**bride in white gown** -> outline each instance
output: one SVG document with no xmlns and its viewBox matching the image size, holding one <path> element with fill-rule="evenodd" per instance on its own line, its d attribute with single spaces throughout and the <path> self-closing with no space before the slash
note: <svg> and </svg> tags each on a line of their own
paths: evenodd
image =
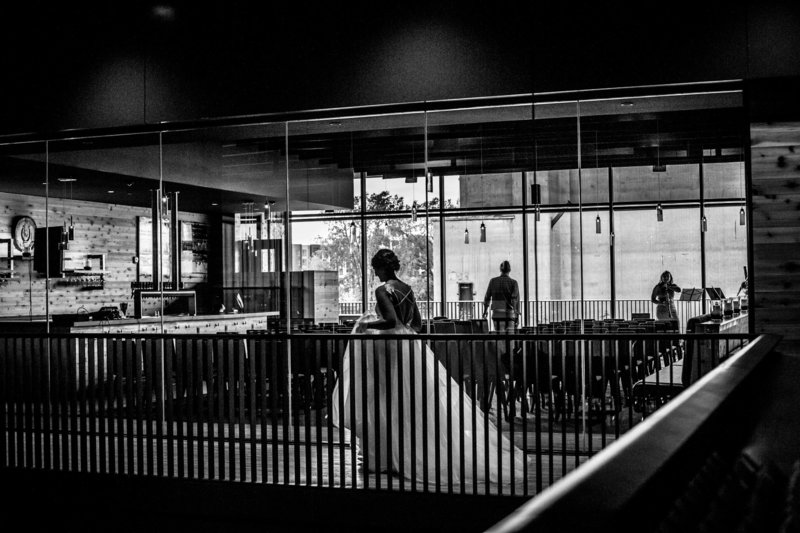
<svg viewBox="0 0 800 533">
<path fill-rule="evenodd" d="M 513 478 L 520 481 L 523 475 L 524 453 L 499 432 L 494 423 L 485 420 L 484 414 L 467 394 L 460 394 L 459 387 L 428 347 L 419 340 L 388 339 L 350 341 L 344 356 L 341 377 L 333 391 L 332 419 L 334 424 L 350 429 L 359 440 L 365 468 L 370 471 L 399 473 L 407 479 L 447 482 L 449 469 L 454 483 L 460 482 L 463 473 L 464 481 L 479 480 L 507 484 Z M 357 321 L 352 333 L 404 335 L 417 333 L 421 326 L 420 314 L 411 288 L 395 276 L 400 262 L 391 250 L 381 249 L 372 259 L 372 267 L 383 284 L 376 289 L 376 313 L 366 312 Z"/>
</svg>

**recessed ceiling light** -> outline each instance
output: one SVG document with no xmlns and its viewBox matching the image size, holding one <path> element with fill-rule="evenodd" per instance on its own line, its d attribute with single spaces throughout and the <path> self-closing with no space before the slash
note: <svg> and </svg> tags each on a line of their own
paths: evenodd
<svg viewBox="0 0 800 533">
<path fill-rule="evenodd" d="M 631 107 L 635 104 L 632 102 L 628 101 L 624 101 L 620 103 L 621 108 L 622 107 Z"/>
<path fill-rule="evenodd" d="M 212 202 L 211 205 L 214 206 L 218 206 L 219 204 L 215 202 Z"/>
<path fill-rule="evenodd" d="M 107 193 L 112 194 L 116 191 L 113 190 L 108 190 Z"/>
<path fill-rule="evenodd" d="M 335 121 L 330 121 L 327 123 L 331 126 L 341 126 L 343 122 L 334 120 Z"/>
<path fill-rule="evenodd" d="M 57 178 L 57 181 L 62 182 L 75 182 L 78 180 L 75 178 Z"/>
</svg>

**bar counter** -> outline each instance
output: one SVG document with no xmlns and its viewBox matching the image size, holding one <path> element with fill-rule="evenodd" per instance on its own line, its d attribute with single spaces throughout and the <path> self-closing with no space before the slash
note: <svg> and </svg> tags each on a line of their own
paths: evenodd
<svg viewBox="0 0 800 533">
<path fill-rule="evenodd" d="M 278 311 L 250 313 L 231 313 L 193 316 L 187 315 L 117 319 L 113 320 L 88 320 L 79 315 L 65 315 L 52 317 L 51 332 L 56 333 L 160 333 L 163 319 L 163 332 L 171 334 L 210 334 L 223 332 L 236 333 L 244 333 L 253 329 L 266 329 L 270 318 L 280 316 Z M 0 321 L 0 331 L 35 333 L 47 331 L 45 317 L 2 317 Z"/>
</svg>

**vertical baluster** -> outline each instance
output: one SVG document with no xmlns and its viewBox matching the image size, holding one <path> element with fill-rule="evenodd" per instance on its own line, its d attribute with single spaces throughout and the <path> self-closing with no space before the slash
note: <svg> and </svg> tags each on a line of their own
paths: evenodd
<svg viewBox="0 0 800 533">
<path fill-rule="evenodd" d="M 290 484 L 290 464 L 289 431 L 291 411 L 290 399 L 292 394 L 291 387 L 291 350 L 290 339 L 287 334 L 282 339 L 280 358 L 280 378 L 283 384 L 282 411 L 283 443 L 283 484 Z"/>
<path fill-rule="evenodd" d="M 334 336 L 326 341 L 326 358 L 325 362 L 326 370 L 326 374 L 324 382 L 324 404 L 327 415 L 325 418 L 328 445 L 327 450 L 328 472 L 328 486 L 333 488 L 335 475 L 334 468 L 334 461 L 335 455 L 334 450 L 333 417 L 333 405 L 336 400 L 333 396 L 333 390 L 335 378 L 335 372 L 334 359 L 339 352 L 335 349 L 337 340 Z M 339 441 L 339 447 L 343 447 L 343 442 Z"/>
<path fill-rule="evenodd" d="M 369 479 L 368 474 L 370 470 L 370 461 L 368 452 L 370 444 L 370 425 L 366 421 L 368 420 L 367 389 L 367 383 L 368 379 L 367 366 L 368 358 L 371 352 L 367 353 L 365 339 L 361 338 L 356 341 L 360 346 L 361 363 L 360 382 L 358 385 L 359 390 L 357 391 L 362 410 L 362 440 L 361 444 L 363 466 L 364 482 L 364 488 L 369 488 Z"/>
<path fill-rule="evenodd" d="M 428 450 L 429 446 L 428 431 L 429 418 L 428 401 L 428 397 L 429 393 L 427 379 L 427 360 L 430 356 L 435 361 L 434 355 L 430 352 L 430 337 L 428 337 L 428 346 L 423 346 L 419 355 L 420 361 L 421 377 L 420 381 L 422 389 L 421 392 L 421 399 L 422 407 L 421 411 L 422 421 L 421 437 L 422 441 L 422 462 L 423 470 L 422 474 L 423 482 L 423 491 L 429 492 L 429 454 Z M 438 408 L 435 412 L 438 412 Z"/>
<path fill-rule="evenodd" d="M 227 464 L 228 479 L 232 481 L 236 479 L 236 399 L 235 395 L 237 386 L 236 365 L 236 347 L 232 338 L 226 335 L 224 339 L 224 352 L 226 363 L 226 380 L 227 392 L 226 396 L 227 414 L 227 423 L 223 424 L 227 432 L 227 440 L 226 444 L 228 453 Z"/>
<path fill-rule="evenodd" d="M 165 381 L 164 374 L 165 360 L 164 353 L 165 349 L 163 336 L 158 338 L 150 338 L 148 343 L 154 351 L 153 365 L 154 373 L 154 377 L 153 381 L 155 389 L 156 403 L 156 455 L 155 460 L 157 467 L 157 472 L 159 476 L 163 476 L 165 471 L 164 460 L 164 423 L 166 418 L 165 407 Z"/>
<path fill-rule="evenodd" d="M 435 483 L 435 493 L 441 493 L 441 454 L 440 419 L 441 403 L 439 382 L 440 382 L 439 374 L 441 365 L 434 361 L 433 370 L 433 385 L 434 423 L 434 443 L 431 444 L 434 446 L 434 471 L 436 476 Z M 442 344 L 445 348 L 442 360 L 447 361 L 447 344 L 446 341 Z"/>
<path fill-rule="evenodd" d="M 117 340 L 120 344 L 125 364 L 127 377 L 125 390 L 126 398 L 126 454 L 127 462 L 125 472 L 128 474 L 135 474 L 135 445 L 134 419 L 135 397 L 135 388 L 139 380 L 138 371 L 134 366 L 134 353 L 131 338 Z"/>
<path fill-rule="evenodd" d="M 33 409 L 34 405 L 33 396 L 33 375 L 32 358 L 35 357 L 34 346 L 34 338 L 25 338 L 26 352 L 23 362 L 24 369 L 22 377 L 23 383 L 23 394 L 25 410 L 25 428 L 24 432 L 25 448 L 25 461 L 24 465 L 29 468 L 34 465 L 34 452 L 33 441 L 34 437 L 33 422 Z"/>
<path fill-rule="evenodd" d="M 258 482 L 258 461 L 259 455 L 257 434 L 258 430 L 257 424 L 258 420 L 257 403 L 258 399 L 257 382 L 257 372 L 256 359 L 258 355 L 256 348 L 256 340 L 249 336 L 244 339 L 247 356 L 247 374 L 248 378 L 247 382 L 248 416 L 250 436 L 249 443 L 250 452 L 248 454 L 251 462 L 250 467 L 250 481 L 254 482 Z"/>
<path fill-rule="evenodd" d="M 459 469 L 459 486 L 461 495 L 465 493 L 465 478 L 466 474 L 465 455 L 466 444 L 464 438 L 465 427 L 464 396 L 464 377 L 465 371 L 464 355 L 461 350 L 457 349 L 458 365 L 458 406 L 459 410 L 458 423 L 458 435 L 459 457 L 458 465 Z M 448 379 L 448 388 L 452 384 Z"/>
<path fill-rule="evenodd" d="M 207 433 L 206 437 L 207 449 L 207 479 L 217 479 L 216 448 L 219 425 L 218 405 L 220 398 L 218 385 L 219 381 L 219 353 L 215 343 L 215 338 L 206 336 L 202 338 L 205 354 L 205 366 L 207 389 Z"/>
<path fill-rule="evenodd" d="M 316 371 L 313 365 L 314 360 L 313 357 L 314 351 L 309 352 L 304 349 L 308 346 L 315 346 L 310 334 L 304 334 L 303 343 L 303 349 L 300 355 L 302 362 L 301 366 L 304 368 L 305 380 L 302 384 L 303 390 L 302 396 L 304 399 L 303 405 L 304 423 L 304 436 L 302 441 L 305 452 L 305 486 L 311 485 L 313 471 L 311 448 L 313 444 L 311 437 L 311 422 L 312 416 L 311 411 L 313 399 L 312 392 L 313 381 Z M 302 442 L 298 439 L 298 443 Z"/>
<path fill-rule="evenodd" d="M 87 394 L 89 386 L 88 384 L 89 380 L 88 375 L 86 345 L 88 339 L 84 337 L 80 337 L 75 340 L 78 356 L 78 389 L 79 393 L 78 404 L 79 429 L 80 465 L 79 471 L 91 471 L 89 464 L 89 442 L 93 439 L 88 430 L 88 401 Z M 39 350 L 34 350 L 35 357 Z"/>
<path fill-rule="evenodd" d="M 178 352 L 184 355 L 185 359 L 185 364 L 178 375 L 185 376 L 185 381 L 182 387 L 177 390 L 183 390 L 183 414 L 185 415 L 186 433 L 186 477 L 192 479 L 196 477 L 195 468 L 196 457 L 195 446 L 196 441 L 195 432 L 195 416 L 194 411 L 195 399 L 198 395 L 195 384 L 194 377 L 194 361 L 196 356 L 194 339 L 181 337 L 177 337 L 173 340 L 178 344 Z"/>
<path fill-rule="evenodd" d="M 108 341 L 113 348 L 114 366 L 116 375 L 114 396 L 115 402 L 114 416 L 116 420 L 116 428 L 114 438 L 114 444 L 116 453 L 112 452 L 110 455 L 116 459 L 115 473 L 120 474 L 125 474 L 125 418 L 124 414 L 125 406 L 125 386 L 127 377 L 125 370 L 122 345 L 118 339 L 112 338 Z"/>
<path fill-rule="evenodd" d="M 154 350 L 150 339 L 140 338 L 136 340 L 141 346 L 140 350 L 142 355 L 145 388 L 144 393 L 143 407 L 145 408 L 146 428 L 144 435 L 146 446 L 145 454 L 146 458 L 146 473 L 149 475 L 155 475 L 154 444 L 157 421 L 157 409 L 154 402 L 156 383 L 154 365 Z"/>
<path fill-rule="evenodd" d="M 176 415 L 175 397 L 175 381 L 174 379 L 176 362 L 176 356 L 174 344 L 166 337 L 162 337 L 164 343 L 164 366 L 163 385 L 165 405 L 167 460 L 167 477 L 175 477 L 176 454 L 181 452 L 175 448 L 176 441 L 175 434 L 176 430 L 180 431 L 176 426 L 177 421 L 179 424 L 179 419 Z"/>
<path fill-rule="evenodd" d="M 396 372 L 397 380 L 396 384 L 397 396 L 397 424 L 398 432 L 397 436 L 398 458 L 399 484 L 399 491 L 404 492 L 406 482 L 405 478 L 406 474 L 405 455 L 405 426 L 404 422 L 409 419 L 413 425 L 414 419 L 414 413 L 409 413 L 407 417 L 404 408 L 404 385 L 405 381 L 403 360 L 406 358 L 411 345 L 415 343 L 414 339 L 404 340 L 395 340 L 397 357 L 396 362 Z M 387 382 L 391 388 L 391 375 L 387 371 Z M 393 445 L 391 439 L 388 440 L 390 444 L 389 448 L 391 451 Z"/>
<path fill-rule="evenodd" d="M 196 429 L 195 437 L 197 449 L 196 456 L 196 477 L 201 480 L 206 478 L 206 459 L 205 459 L 207 443 L 206 439 L 207 435 L 207 431 L 208 417 L 206 407 L 206 395 L 211 396 L 210 383 L 206 380 L 205 359 L 205 343 L 203 339 L 195 337 L 190 341 L 193 347 L 194 383 L 194 390 L 193 394 L 195 403 Z"/>
<path fill-rule="evenodd" d="M 256 341 L 257 351 L 257 366 L 258 372 L 257 376 L 260 395 L 260 419 L 259 419 L 261 431 L 261 482 L 265 483 L 269 481 L 269 461 L 268 450 L 269 446 L 268 427 L 268 395 L 271 391 L 274 395 L 274 388 L 275 384 L 269 372 L 270 368 L 270 359 L 267 349 L 268 345 L 264 338 L 260 338 Z"/>
<path fill-rule="evenodd" d="M 173 337 L 164 339 L 171 353 L 170 359 L 172 366 L 171 371 L 166 373 L 166 378 L 170 392 L 168 396 L 171 402 L 173 415 L 170 426 L 174 427 L 174 438 L 171 443 L 171 448 L 175 448 L 175 458 L 177 465 L 176 474 L 179 479 L 184 479 L 186 475 L 185 463 L 186 459 L 186 426 L 188 422 L 185 411 L 185 395 L 186 391 L 184 354 L 183 345 L 178 344 L 178 339 Z"/>
<path fill-rule="evenodd" d="M 231 444 L 235 449 L 239 459 L 239 470 L 238 479 L 242 481 L 246 480 L 247 473 L 246 462 L 246 420 L 247 414 L 246 410 L 247 402 L 247 378 L 245 371 L 247 364 L 248 355 L 246 339 L 242 339 L 238 336 L 231 339 L 234 344 L 236 356 L 236 393 L 238 412 L 238 445 Z"/>
<path fill-rule="evenodd" d="M 277 432 L 279 424 L 278 416 L 280 395 L 285 394 L 285 390 L 282 384 L 283 381 L 279 372 L 279 364 L 280 360 L 279 345 L 278 341 L 274 337 L 270 339 L 268 359 L 270 371 L 269 374 L 270 385 L 271 417 L 272 466 L 272 483 L 278 483 L 279 475 L 279 457 L 280 457 L 278 445 L 279 437 Z"/>
</svg>

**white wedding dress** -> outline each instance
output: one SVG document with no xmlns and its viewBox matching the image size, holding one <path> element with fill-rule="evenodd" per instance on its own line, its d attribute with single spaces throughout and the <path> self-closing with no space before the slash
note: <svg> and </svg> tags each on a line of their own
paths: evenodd
<svg viewBox="0 0 800 533">
<path fill-rule="evenodd" d="M 341 376 L 334 389 L 332 399 L 332 419 L 334 424 L 350 429 L 358 440 L 365 470 L 377 472 L 395 472 L 411 480 L 447 484 L 449 470 L 454 484 L 462 481 L 462 456 L 464 482 L 476 481 L 508 484 L 512 479 L 512 470 L 516 482 L 522 481 L 525 454 L 505 436 L 500 434 L 495 424 L 484 418 L 484 413 L 465 392 L 460 395 L 458 383 L 449 377 L 445 368 L 426 345 L 419 340 L 377 339 L 373 340 L 352 340 L 344 353 Z M 409 325 L 415 303 L 412 293 L 404 294 L 389 281 L 386 286 L 401 324 L 390 330 L 370 330 L 366 332 L 379 337 L 387 335 L 416 335 Z M 360 323 L 376 320 L 377 314 L 369 311 L 360 317 L 353 332 L 357 331 Z"/>
</svg>

